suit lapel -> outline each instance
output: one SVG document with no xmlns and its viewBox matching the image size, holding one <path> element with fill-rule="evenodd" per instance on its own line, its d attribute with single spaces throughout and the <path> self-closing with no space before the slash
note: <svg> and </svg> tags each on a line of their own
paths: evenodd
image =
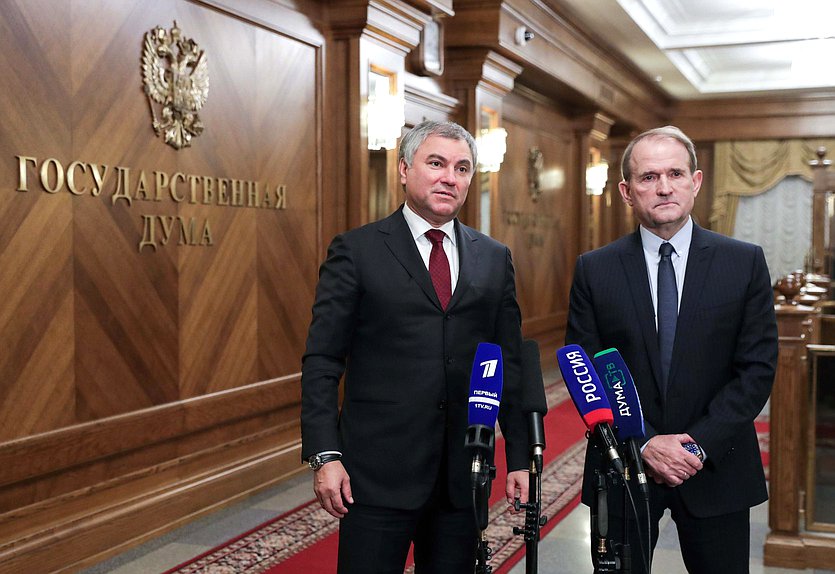
<svg viewBox="0 0 835 574">
<path fill-rule="evenodd" d="M 657 338 L 657 330 L 655 322 L 655 313 L 652 300 L 647 268 L 640 236 L 640 232 L 635 230 L 627 247 L 620 255 L 624 275 L 639 322 L 639 327 L 649 359 L 659 393 L 662 393 L 661 382 L 660 355 Z"/>
<path fill-rule="evenodd" d="M 478 237 L 473 233 L 471 229 L 463 225 L 456 218 L 455 223 L 456 237 L 459 259 L 459 273 L 456 287 L 449 304 L 448 309 L 450 309 L 460 301 L 470 286 L 476 274 L 478 267 L 479 250 L 477 246 Z"/>
<path fill-rule="evenodd" d="M 699 227 L 694 224 L 692 237 L 688 257 L 681 303 L 680 304 L 670 372 L 670 381 L 674 381 L 677 366 L 680 361 L 681 355 L 688 346 L 687 340 L 688 326 L 693 320 L 695 311 L 698 309 L 701 295 L 704 291 L 704 286 L 712 258 L 715 252 L 707 234 Z"/>
<path fill-rule="evenodd" d="M 429 273 L 424 264 L 408 226 L 402 214 L 402 206 L 395 213 L 380 221 L 377 230 L 385 236 L 384 241 L 394 257 L 405 269 L 426 295 L 440 310 L 440 303 L 431 280 Z"/>
</svg>

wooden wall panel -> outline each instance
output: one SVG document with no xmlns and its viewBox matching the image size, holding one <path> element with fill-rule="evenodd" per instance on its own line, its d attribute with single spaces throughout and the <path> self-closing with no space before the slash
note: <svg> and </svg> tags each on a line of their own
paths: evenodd
<svg viewBox="0 0 835 574">
<path fill-rule="evenodd" d="M 259 70 L 257 120 L 262 129 L 281 136 L 276 145 L 259 147 L 256 152 L 258 173 L 280 173 L 288 190 L 288 205 L 280 221 L 267 212 L 257 214 L 258 335 L 258 379 L 289 375 L 299 370 L 311 314 L 315 285 L 318 278 L 319 249 L 323 241 L 318 209 L 323 199 L 320 182 L 321 164 L 316 151 L 321 148 L 321 113 L 318 106 L 314 106 L 322 91 L 315 51 L 299 42 L 276 41 L 275 35 L 260 30 L 256 36 Z M 296 110 L 291 115 L 285 110 Z"/>
<path fill-rule="evenodd" d="M 50 153 L 42 158 L 68 155 L 71 142 L 71 86 L 66 71 L 70 62 L 69 38 L 60 32 L 62 22 L 68 20 L 69 6 L 54 6 L 48 1 L 30 2 L 5 2 L 0 27 L 0 67 L 3 79 L 0 102 L 3 113 L 3 126 L 0 137 L 0 181 L 4 182 L 0 196 L 0 259 L 0 291 L 3 295 L 0 311 L 0 345 L 5 350 L 0 357 L 0 440 L 19 437 L 71 423 L 74 418 L 75 401 L 73 359 L 74 331 L 73 327 L 72 198 L 35 191 L 16 191 L 18 179 L 18 155 L 31 156 L 43 153 L 42 141 L 50 141 Z M 43 12 L 51 12 L 54 18 L 41 18 Z M 50 171 L 50 181 L 55 182 L 56 172 Z"/>
<path fill-rule="evenodd" d="M 517 91 L 505 98 L 503 105 L 503 125 L 508 130 L 507 151 L 500 173 L 498 226 L 494 235 L 509 245 L 512 251 L 517 275 L 518 298 L 524 319 L 525 336 L 547 338 L 559 337 L 564 329 L 568 305 L 568 297 L 575 258 L 579 249 L 579 199 L 577 163 L 579 155 L 577 142 L 571 122 L 545 100 L 535 101 Z M 541 194 L 535 202 L 528 191 L 528 152 L 535 147 L 542 151 L 543 163 L 540 174 Z"/>
<path fill-rule="evenodd" d="M 41 408 L 25 413 L 33 422 L 2 426 L 0 436 L 18 436 L 248 384 L 297 371 L 316 275 L 320 192 L 318 47 L 195 3 L 161 1 L 107 3 L 74 1 L 71 13 L 45 9 L 34 13 L 29 2 L 12 3 L 4 21 L 4 64 L 10 72 L 31 61 L 33 66 L 4 92 L 6 110 L 16 110 L 2 144 L 8 154 L 36 157 L 38 164 L 26 164 L 31 190 L 14 193 L 18 167 L 10 160 L 4 167 L 7 213 L 3 228 L 19 230 L 20 242 L 39 237 L 27 250 L 6 242 L 20 260 L 7 262 L 12 270 L 32 260 L 52 271 L 30 265 L 31 276 L 6 275 L 22 294 L 43 291 L 38 312 L 18 304 L 17 320 L 0 327 L 0 337 L 19 352 L 7 361 L 3 382 L 11 387 L 4 397 L 31 396 Z M 154 135 L 139 68 L 144 33 L 157 25 L 169 29 L 177 19 L 184 35 L 194 39 L 209 57 L 210 97 L 200 114 L 206 129 L 189 147 L 176 151 Z M 200 195 L 175 202 L 165 184 L 157 195 L 154 183 L 158 171 L 169 181 L 177 174 L 258 182 L 262 194 L 285 185 L 287 209 L 224 206 L 200 201 Z M 147 233 L 147 217 L 194 222 L 198 235 L 209 223 L 213 246 L 187 246 L 175 236 L 163 246 L 161 221 L 157 220 L 156 245 L 140 246 Z M 52 157 L 66 169 L 73 161 L 85 162 L 75 173 L 83 193 L 73 196 L 64 188 L 52 195 L 37 188 L 39 166 Z M 59 346 L 70 349 L 66 365 L 43 379 L 36 357 Z M 108 168 L 102 195 L 94 196 L 88 163 Z M 123 182 L 130 193 L 117 197 L 113 191 Z M 140 181 L 147 181 L 147 195 L 137 192 Z"/>
<path fill-rule="evenodd" d="M 8 0 L 0 14 L 0 71 L 5 79 L 0 102 L 5 123 L 0 138 L 0 290 L 0 342 L 7 351 L 0 358 L 0 546 L 0 571 L 57 571 L 75 561 L 81 564 L 225 503 L 301 469 L 298 458 L 299 372 L 322 245 L 322 204 L 334 201 L 323 193 L 323 164 L 334 161 L 322 136 L 324 38 L 319 31 L 321 7 L 314 1 L 248 0 L 233 3 L 178 0 L 69 1 Z M 140 70 L 144 35 L 155 26 L 170 29 L 176 20 L 184 36 L 194 40 L 209 58 L 209 98 L 199 113 L 206 130 L 187 147 L 176 151 L 156 136 Z M 74 175 L 75 193 L 58 176 Z M 212 181 L 212 198 L 205 202 L 206 181 Z M 105 528 L 109 516 L 125 527 Z M 104 178 L 100 187 L 94 184 L 93 169 Z M 16 155 L 24 158 L 25 186 Z M 241 203 L 235 200 L 233 189 L 243 190 Z M 226 185 L 228 201 L 221 200 L 221 185 Z"/>
<path fill-rule="evenodd" d="M 759 139 L 796 139 L 830 137 L 835 133 L 835 93 L 828 91 L 811 91 L 807 93 L 791 94 L 765 94 L 756 97 L 738 98 L 721 98 L 680 102 L 675 105 L 672 122 L 682 128 L 694 141 L 746 140 Z"/>
</svg>

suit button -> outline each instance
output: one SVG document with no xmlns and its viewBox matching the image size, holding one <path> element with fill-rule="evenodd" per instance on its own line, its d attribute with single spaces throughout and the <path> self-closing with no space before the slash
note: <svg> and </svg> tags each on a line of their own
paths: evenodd
<svg viewBox="0 0 835 574">
<path fill-rule="evenodd" d="M 448 364 L 452 364 L 454 361 L 455 360 L 451 357 L 447 357 L 446 359 L 446 363 Z"/>
<path fill-rule="evenodd" d="M 451 314 L 447 314 L 445 317 L 446 320 L 451 320 L 453 316 Z"/>
<path fill-rule="evenodd" d="M 447 402 L 445 400 L 441 400 L 438 404 L 438 408 L 441 410 L 445 410 L 447 406 Z"/>
</svg>

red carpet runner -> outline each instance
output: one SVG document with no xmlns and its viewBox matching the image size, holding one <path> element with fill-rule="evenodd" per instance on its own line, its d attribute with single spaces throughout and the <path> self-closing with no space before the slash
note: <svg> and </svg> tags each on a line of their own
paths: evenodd
<svg viewBox="0 0 835 574">
<path fill-rule="evenodd" d="M 168 571 L 163 574 L 328 574 L 336 571 L 338 520 L 325 513 L 314 500 L 268 522 L 186 563 Z M 544 454 L 546 464 L 542 478 L 542 512 L 549 520 L 542 530 L 543 537 L 579 504 L 585 442 L 585 428 L 561 383 L 548 386 L 549 413 L 544 419 L 548 444 Z M 513 526 L 523 526 L 524 515 L 509 513 L 503 494 L 505 478 L 503 441 L 497 441 L 497 476 L 494 482 L 487 538 L 494 553 L 491 563 L 495 574 L 506 574 L 524 556 L 525 546 L 523 537 L 512 534 Z M 769 443 L 768 417 L 759 419 L 756 424 L 764 462 L 767 470 Z M 413 572 L 411 561 L 404 574 Z"/>
</svg>

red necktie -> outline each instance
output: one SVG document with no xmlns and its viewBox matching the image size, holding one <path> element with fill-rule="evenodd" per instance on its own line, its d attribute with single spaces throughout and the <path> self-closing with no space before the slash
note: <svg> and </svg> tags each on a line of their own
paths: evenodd
<svg viewBox="0 0 835 574">
<path fill-rule="evenodd" d="M 437 229 L 432 229 L 425 233 L 426 237 L 432 242 L 432 248 L 429 259 L 429 272 L 437 295 L 440 301 L 442 307 L 445 311 L 451 297 L 451 279 L 449 262 L 443 247 L 444 232 Z"/>
</svg>

